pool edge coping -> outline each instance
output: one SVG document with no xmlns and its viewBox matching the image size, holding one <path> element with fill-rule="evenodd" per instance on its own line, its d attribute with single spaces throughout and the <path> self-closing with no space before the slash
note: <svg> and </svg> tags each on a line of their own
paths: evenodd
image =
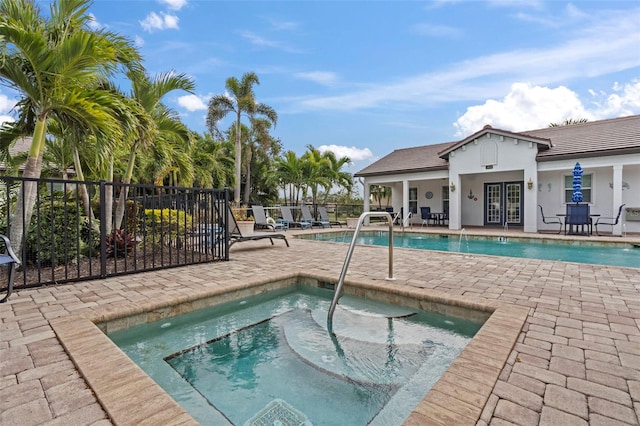
<svg viewBox="0 0 640 426">
<path fill-rule="evenodd" d="M 78 314 L 49 321 L 56 336 L 114 424 L 136 424 L 143 420 L 152 424 L 199 424 L 116 345 L 107 337 L 106 332 L 183 313 L 246 296 L 286 287 L 299 283 L 307 284 L 311 282 L 335 284 L 335 277 L 300 272 L 284 274 L 229 284 L 220 284 L 207 290 L 172 299 L 160 297 L 156 300 L 141 304 L 131 303 L 126 306 L 99 308 L 84 315 Z M 345 293 L 370 296 L 375 293 L 375 299 L 455 316 L 464 316 L 464 311 L 487 317 L 485 323 L 405 421 L 407 425 L 431 423 L 458 424 L 475 424 L 479 419 L 502 369 L 506 363 L 529 314 L 529 308 L 488 301 L 471 296 L 464 297 L 384 280 L 363 280 L 346 280 Z"/>
</svg>

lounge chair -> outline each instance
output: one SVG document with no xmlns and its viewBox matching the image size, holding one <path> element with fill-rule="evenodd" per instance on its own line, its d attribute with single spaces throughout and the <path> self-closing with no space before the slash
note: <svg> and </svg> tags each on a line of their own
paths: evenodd
<svg viewBox="0 0 640 426">
<path fill-rule="evenodd" d="M 268 229 L 272 231 L 281 230 L 286 230 L 287 228 L 285 223 L 278 223 L 273 219 L 267 217 L 263 206 L 253 205 L 251 206 L 255 222 L 255 226 L 264 229 Z"/>
<path fill-rule="evenodd" d="M 323 228 L 326 228 L 331 226 L 328 220 L 317 220 L 313 219 L 312 215 L 307 205 L 301 205 L 302 221 L 303 222 L 311 223 L 312 226 L 319 226 Z"/>
<path fill-rule="evenodd" d="M 294 221 L 292 213 L 290 207 L 286 206 L 281 206 L 282 220 L 286 223 L 289 228 L 296 227 L 303 229 L 308 229 L 312 227 L 311 223 L 306 222 Z"/>
<path fill-rule="evenodd" d="M 620 206 L 616 217 L 598 217 L 595 222 L 594 224 L 596 232 L 597 235 L 601 235 L 598 230 L 598 226 L 607 225 L 612 227 L 618 224 L 623 209 L 626 204 L 625 204 L 620 205 Z"/>
<path fill-rule="evenodd" d="M 331 220 L 325 206 L 318 206 L 318 212 L 320 216 L 320 220 L 322 221 L 326 221 L 328 222 L 330 226 L 336 225 L 342 227 L 343 225 L 346 226 L 347 224 L 345 221 Z"/>
<path fill-rule="evenodd" d="M 17 256 L 15 254 L 11 246 L 10 241 L 5 235 L 0 235 L 0 242 L 2 242 L 4 246 L 4 251 L 0 255 L 0 265 L 7 265 L 9 268 L 7 286 L 7 293 L 5 297 L 0 300 L 0 304 L 6 302 L 12 293 L 15 276 L 15 272 L 16 266 L 21 263 Z"/>
<path fill-rule="evenodd" d="M 252 241 L 264 239 L 269 239 L 272 245 L 274 246 L 273 239 L 283 239 L 289 248 L 289 244 L 284 234 L 277 233 L 273 232 L 265 232 L 259 233 L 243 234 L 240 230 L 231 210 L 229 206 L 228 210 L 229 224 L 229 247 L 237 242 Z"/>
<path fill-rule="evenodd" d="M 543 209 L 541 205 L 538 205 L 541 214 L 542 220 L 544 224 L 548 224 L 559 225 L 558 234 L 562 231 L 563 224 L 561 219 L 557 217 L 546 217 L 544 214 Z"/>
</svg>

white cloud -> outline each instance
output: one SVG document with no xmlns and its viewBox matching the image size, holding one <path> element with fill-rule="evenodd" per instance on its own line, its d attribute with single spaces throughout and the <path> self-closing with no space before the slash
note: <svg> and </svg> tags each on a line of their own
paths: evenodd
<svg viewBox="0 0 640 426">
<path fill-rule="evenodd" d="M 487 124 L 500 129 L 514 131 L 521 131 L 547 127 L 551 123 L 560 123 L 568 119 L 587 119 L 591 121 L 599 119 L 631 115 L 640 113 L 640 81 L 634 81 L 625 85 L 615 84 L 611 94 L 590 91 L 592 98 L 586 107 L 576 93 L 563 86 L 554 88 L 535 86 L 525 83 L 516 83 L 512 85 L 511 90 L 502 100 L 487 100 L 484 104 L 469 107 L 465 113 L 453 124 L 456 129 L 456 136 L 461 137 L 467 136 L 480 130 Z"/>
<path fill-rule="evenodd" d="M 298 29 L 300 26 L 300 24 L 296 22 L 290 21 L 282 21 L 272 18 L 266 18 L 266 19 L 272 26 L 275 30 L 286 31 L 292 31 Z"/>
<path fill-rule="evenodd" d="M 409 30 L 414 33 L 422 36 L 437 37 L 443 37 L 456 38 L 460 37 L 464 33 L 461 29 L 453 27 L 435 24 L 423 23 L 418 24 L 414 24 Z"/>
<path fill-rule="evenodd" d="M 16 120 L 11 116 L 9 115 L 10 111 L 14 108 L 16 103 L 4 94 L 0 93 L 0 125 L 6 122 L 13 122 Z"/>
<path fill-rule="evenodd" d="M 3 113 L 8 112 L 15 107 L 16 103 L 16 102 L 12 100 L 4 94 L 0 93 L 0 113 Z"/>
<path fill-rule="evenodd" d="M 602 118 L 617 116 L 625 116 L 629 115 L 640 114 L 640 80 L 634 80 L 633 82 L 622 85 L 617 82 L 613 85 L 613 93 L 609 94 L 601 93 L 599 97 L 605 99 L 599 102 L 597 94 L 594 97 L 593 104 L 597 115 Z"/>
<path fill-rule="evenodd" d="M 167 5 L 169 9 L 174 10 L 179 10 L 184 7 L 187 3 L 187 0 L 159 0 L 160 3 L 165 4 Z"/>
<path fill-rule="evenodd" d="M 179 27 L 178 25 L 179 19 L 177 16 L 164 13 L 159 14 L 152 12 L 142 21 L 140 21 L 141 26 L 145 31 L 152 32 L 155 30 L 178 29 Z"/>
<path fill-rule="evenodd" d="M 497 93 L 505 93 L 514 81 L 526 81 L 538 85 L 553 85 L 576 78 L 596 77 L 640 67 L 640 57 L 637 53 L 640 37 L 636 24 L 640 18 L 640 7 L 595 20 L 592 26 L 582 25 L 578 34 L 567 34 L 566 41 L 554 46 L 506 51 L 479 57 L 453 64 L 450 67 L 393 82 L 372 82 L 368 88 L 361 88 L 336 96 L 310 97 L 300 100 L 295 107 L 299 110 L 354 110 L 366 108 L 381 108 L 388 104 L 403 103 L 407 106 L 421 106 L 447 102 L 472 101 L 491 98 Z"/>
<path fill-rule="evenodd" d="M 89 18 L 89 23 L 88 25 L 91 30 L 100 30 L 100 29 L 104 28 L 104 25 L 98 22 L 98 21 L 94 14 L 90 13 L 88 14 Z"/>
<path fill-rule="evenodd" d="M 338 79 L 336 74 L 332 72 L 316 71 L 311 72 L 303 72 L 294 74 L 295 77 L 300 79 L 307 80 L 314 82 L 321 85 L 328 86 L 332 86 L 336 83 Z"/>
<path fill-rule="evenodd" d="M 182 107 L 186 109 L 191 112 L 196 111 L 203 110 L 207 110 L 207 104 L 206 102 L 208 98 L 202 97 L 192 94 L 186 95 L 178 97 L 178 104 Z"/>
<path fill-rule="evenodd" d="M 268 39 L 264 37 L 258 35 L 250 31 L 241 31 L 239 35 L 249 41 L 252 45 L 263 48 L 271 48 L 280 50 L 291 53 L 301 53 L 301 51 L 285 43 L 273 40 Z"/>
<path fill-rule="evenodd" d="M 134 38 L 134 42 L 135 46 L 140 48 L 144 46 L 145 44 L 145 40 L 141 37 L 137 35 Z"/>
<path fill-rule="evenodd" d="M 15 121 L 13 117 L 6 115 L 4 115 L 0 114 L 0 125 L 1 127 L 4 123 L 8 123 L 13 122 Z"/>
<path fill-rule="evenodd" d="M 360 148 L 343 146 L 333 145 L 322 145 L 318 147 L 318 151 L 323 152 L 330 151 L 334 153 L 338 158 L 347 156 L 352 162 L 355 161 L 364 160 L 373 157 L 372 151 L 368 148 Z"/>
</svg>

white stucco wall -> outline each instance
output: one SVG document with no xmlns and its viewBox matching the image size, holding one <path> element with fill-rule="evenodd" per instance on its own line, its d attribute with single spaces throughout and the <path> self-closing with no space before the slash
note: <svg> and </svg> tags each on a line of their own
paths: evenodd
<svg viewBox="0 0 640 426">
<path fill-rule="evenodd" d="M 450 229 L 459 229 L 465 225 L 483 226 L 483 215 L 484 201 L 481 197 L 476 201 L 468 200 L 469 190 L 473 190 L 474 195 L 483 195 L 484 182 L 497 182 L 511 180 L 524 182 L 523 196 L 524 200 L 524 206 L 523 215 L 525 232 L 535 232 L 537 228 L 536 209 L 537 204 L 536 191 L 527 189 L 526 182 L 531 178 L 535 187 L 537 183 L 536 161 L 537 147 L 536 143 L 499 135 L 488 132 L 484 135 L 461 147 L 452 152 L 449 157 L 449 179 L 456 184 L 457 190 L 451 194 L 450 223 Z M 467 213 L 466 208 L 471 208 Z"/>
</svg>

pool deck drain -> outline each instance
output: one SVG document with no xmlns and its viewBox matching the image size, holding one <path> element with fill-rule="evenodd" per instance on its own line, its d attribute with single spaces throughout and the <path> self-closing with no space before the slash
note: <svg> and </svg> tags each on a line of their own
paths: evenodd
<svg viewBox="0 0 640 426">
<path fill-rule="evenodd" d="M 495 365 L 498 376 L 494 384 L 485 383 L 490 392 L 477 421 L 481 425 L 509 422 L 517 424 L 624 424 L 639 425 L 640 409 L 640 269 L 534 260 L 396 249 L 394 270 L 397 279 L 393 285 L 419 288 L 458 297 L 525 308 L 527 314 L 524 326 L 518 334 L 503 366 Z M 215 293 L 231 285 L 245 286 L 252 282 L 286 274 L 306 273 L 338 277 L 347 249 L 347 245 L 290 239 L 291 248 L 272 246 L 258 242 L 245 243 L 231 250 L 231 261 L 72 284 L 17 291 L 6 304 L 0 306 L 0 424 L 126 424 L 109 417 L 54 333 L 51 323 L 63 324 L 73 317 L 97 319 L 125 311 L 134 313 L 150 304 L 157 306 L 156 313 L 170 309 L 173 302 L 197 304 L 198 295 Z M 440 381 L 415 412 L 441 416 L 433 422 L 447 424 L 452 417 L 469 420 L 474 416 L 468 407 L 449 405 L 452 398 L 474 404 L 474 389 L 465 388 L 456 377 L 440 379 L 449 387 L 438 390 Z M 385 284 L 386 248 L 358 246 L 354 254 L 348 276 L 351 281 Z M 463 355 L 457 359 L 463 362 L 455 374 L 471 375 L 479 362 L 491 363 L 487 357 Z M 499 332 L 484 341 L 480 351 L 489 356 L 503 336 Z M 509 323 L 514 317 L 509 314 L 494 320 L 500 325 Z M 174 425 L 187 418 L 176 412 Z M 99 372 L 102 359 L 98 355 L 94 372 Z M 406 424 L 421 424 L 419 418 L 413 417 Z M 149 424 L 162 424 L 145 415 Z"/>
</svg>

